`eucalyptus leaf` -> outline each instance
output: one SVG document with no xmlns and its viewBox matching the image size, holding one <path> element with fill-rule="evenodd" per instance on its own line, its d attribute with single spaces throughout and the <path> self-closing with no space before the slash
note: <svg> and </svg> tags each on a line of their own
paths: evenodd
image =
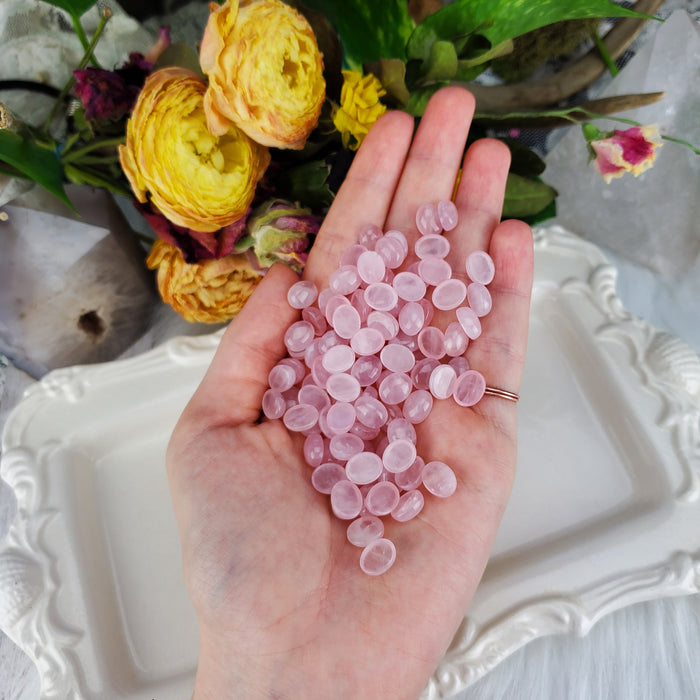
<svg viewBox="0 0 700 700">
<path fill-rule="evenodd" d="M 63 171 L 61 165 L 54 152 L 16 134 L 3 129 L 0 133 L 0 160 L 12 166 L 59 198 L 74 211 L 76 211 L 65 192 L 63 184 Z"/>
<path fill-rule="evenodd" d="M 557 191 L 542 181 L 526 178 L 509 172 L 507 179 L 503 212 L 503 218 L 520 218 L 532 216 L 544 210 L 557 197 Z"/>
<path fill-rule="evenodd" d="M 649 18 L 645 15 L 606 0 L 539 0 L 457 0 L 425 18 L 411 35 L 406 48 L 407 58 L 428 60 L 432 46 L 436 41 L 443 40 L 455 42 L 464 42 L 465 38 L 477 33 L 487 39 L 494 46 L 543 26 L 569 19 L 616 17 L 632 17 Z"/>
<path fill-rule="evenodd" d="M 83 14 L 97 4 L 97 0 L 44 0 L 46 3 L 64 10 L 70 14 L 73 17 L 79 18 Z"/>
<path fill-rule="evenodd" d="M 363 64 L 383 58 L 405 58 L 405 46 L 415 26 L 408 12 L 405 0 L 305 0 L 304 5 L 325 15 L 338 32 L 343 47 L 345 64 L 352 70 L 361 70 Z"/>
</svg>

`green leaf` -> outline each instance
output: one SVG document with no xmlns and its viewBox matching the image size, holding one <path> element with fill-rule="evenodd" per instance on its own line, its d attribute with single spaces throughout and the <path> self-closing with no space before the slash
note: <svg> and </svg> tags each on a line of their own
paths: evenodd
<svg viewBox="0 0 700 700">
<path fill-rule="evenodd" d="M 334 196 L 327 182 L 328 177 L 331 169 L 324 159 L 308 162 L 298 166 L 287 169 L 276 178 L 276 184 L 280 192 L 283 192 L 286 199 L 300 202 L 305 206 L 316 209 L 325 208 L 332 204 Z"/>
<path fill-rule="evenodd" d="M 418 117 L 422 116 L 429 100 L 435 92 L 448 83 L 444 82 L 437 82 L 429 86 L 411 91 L 409 100 L 405 110 L 414 117 Z"/>
<path fill-rule="evenodd" d="M 66 194 L 63 185 L 63 171 L 61 165 L 54 152 L 16 134 L 3 130 L 0 134 L 0 159 L 16 168 L 29 178 L 45 188 L 64 202 L 72 209 L 76 211 Z"/>
<path fill-rule="evenodd" d="M 415 26 L 408 12 L 405 0 L 304 0 L 303 4 L 325 15 L 338 32 L 343 46 L 345 62 L 350 69 L 361 70 L 363 64 L 383 58 L 405 58 L 405 45 Z"/>
<path fill-rule="evenodd" d="M 503 212 L 503 218 L 521 218 L 535 215 L 545 209 L 557 197 L 557 191 L 542 181 L 521 177 L 510 172 L 507 179 Z"/>
<path fill-rule="evenodd" d="M 66 11 L 73 17 L 79 17 L 92 7 L 97 4 L 97 0 L 43 0 L 53 6 L 57 7 Z"/>
<path fill-rule="evenodd" d="M 507 145 L 511 153 L 511 161 L 510 172 L 520 176 L 533 178 L 542 174 L 546 167 L 544 160 L 520 141 L 514 138 L 508 137 L 499 137 L 499 139 Z"/>
<path fill-rule="evenodd" d="M 456 75 L 458 64 L 457 54 L 452 43 L 445 41 L 436 41 L 431 47 L 429 59 L 423 63 L 422 70 L 423 73 L 422 78 L 424 82 L 451 79 Z"/>
<path fill-rule="evenodd" d="M 411 35 L 406 48 L 407 58 L 428 60 L 432 45 L 439 40 L 462 42 L 471 35 L 480 34 L 494 46 L 540 27 L 564 20 L 603 17 L 648 17 L 606 0 L 508 0 L 457 0 L 422 20 Z"/>
<path fill-rule="evenodd" d="M 364 65 L 364 69 L 365 73 L 371 73 L 377 77 L 388 94 L 381 100 L 387 104 L 394 103 L 403 107 L 408 103 L 410 96 L 409 92 L 406 86 L 406 65 L 401 59 L 380 59 L 379 61 L 371 62 Z"/>
</svg>

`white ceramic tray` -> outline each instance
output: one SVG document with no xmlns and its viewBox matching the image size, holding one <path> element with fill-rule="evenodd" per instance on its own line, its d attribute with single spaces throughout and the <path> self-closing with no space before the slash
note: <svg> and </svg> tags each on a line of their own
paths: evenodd
<svg viewBox="0 0 700 700">
<path fill-rule="evenodd" d="M 520 458 L 515 487 L 487 571 L 462 627 L 423 695 L 430 699 L 446 697 L 470 684 L 523 644 L 541 635 L 565 632 L 585 634 L 601 616 L 621 606 L 651 598 L 695 592 L 700 585 L 700 361 L 686 345 L 626 312 L 615 293 L 615 272 L 597 248 L 555 227 L 536 230 L 536 271 L 527 364 L 520 408 Z M 18 503 L 17 515 L 0 550 L 0 627 L 37 663 L 43 698 L 189 699 L 197 660 L 197 626 L 181 580 L 179 547 L 164 470 L 164 449 L 175 420 L 206 369 L 220 336 L 179 338 L 135 359 L 53 372 L 30 390 L 8 419 L 3 439 L 2 477 L 13 487 Z"/>
</svg>

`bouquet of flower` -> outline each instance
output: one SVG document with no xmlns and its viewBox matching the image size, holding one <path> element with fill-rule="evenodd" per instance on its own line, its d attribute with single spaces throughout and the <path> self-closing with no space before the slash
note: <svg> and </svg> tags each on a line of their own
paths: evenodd
<svg viewBox="0 0 700 700">
<path fill-rule="evenodd" d="M 111 71 L 94 64 L 93 50 L 111 13 L 105 9 L 100 26 L 89 41 L 80 27 L 80 18 L 95 0 L 46 0 L 68 12 L 85 47 L 85 55 L 69 83 L 60 92 L 42 128 L 32 128 L 0 106 L 0 172 L 34 180 L 68 203 L 64 182 L 94 185 L 132 198 L 157 235 L 146 262 L 156 272 L 160 296 L 189 321 L 226 321 L 238 312 L 268 267 L 279 260 L 301 270 L 322 218 L 370 126 L 388 109 L 403 109 L 419 119 L 430 96 L 443 85 L 468 83 L 513 51 L 516 39 L 553 23 L 594 18 L 643 16 L 608 0 L 569 0 L 565 2 L 522 1 L 516 14 L 507 0 L 460 0 L 428 14 L 421 4 L 411 15 L 405 0 L 342 0 L 336 1 L 228 0 L 219 5 L 212 3 L 199 50 L 171 44 L 165 29 L 147 55 L 132 53 L 125 64 Z M 507 138 L 515 157 L 506 195 L 505 215 L 525 218 L 550 216 L 556 191 L 538 178 L 545 165 L 529 150 Z M 585 132 L 597 164 L 606 178 L 649 167 L 660 141 L 649 129 L 603 134 L 589 128 Z M 535 124 L 544 116 L 571 124 L 600 115 L 583 104 L 563 109 L 477 112 L 475 136 L 494 125 Z M 629 108 L 629 101 L 611 108 Z M 597 104 L 599 113 L 611 106 Z"/>
</svg>

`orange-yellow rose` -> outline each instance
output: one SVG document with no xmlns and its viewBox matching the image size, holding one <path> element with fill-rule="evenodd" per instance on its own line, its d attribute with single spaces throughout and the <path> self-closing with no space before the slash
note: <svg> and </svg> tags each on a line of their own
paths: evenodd
<svg viewBox="0 0 700 700">
<path fill-rule="evenodd" d="M 210 132 L 220 135 L 234 123 L 255 141 L 269 147 L 301 149 L 317 123 L 325 96 L 325 82 L 323 76 L 323 61 L 313 32 L 305 17 L 279 0 L 229 0 L 221 6 L 210 5 L 211 13 L 204 33 L 200 51 L 200 66 L 210 79 L 204 102 Z"/>
<path fill-rule="evenodd" d="M 379 99 L 387 93 L 381 83 L 371 72 L 364 76 L 361 72 L 344 70 L 342 73 L 344 80 L 341 92 L 341 104 L 333 107 L 331 116 L 335 127 L 341 134 L 343 146 L 357 150 L 372 126 L 387 108 Z"/>
<path fill-rule="evenodd" d="M 218 323 L 231 319 L 240 311 L 263 276 L 253 268 L 245 255 L 231 254 L 221 258 L 204 260 L 191 264 L 185 262 L 179 248 L 157 238 L 147 259 L 148 268 L 157 269 L 157 283 L 162 299 L 173 307 L 186 320 L 193 322 Z"/>
<path fill-rule="evenodd" d="M 215 231 L 235 221 L 244 215 L 254 196 L 257 183 L 264 173 L 270 160 L 269 151 L 232 125 L 215 137 L 207 129 L 203 103 L 206 86 L 198 75 L 183 68 L 172 67 L 156 71 L 147 78 L 127 125 L 126 144 L 119 149 L 121 165 L 139 202 L 150 200 L 172 223 L 199 231 Z"/>
</svg>

